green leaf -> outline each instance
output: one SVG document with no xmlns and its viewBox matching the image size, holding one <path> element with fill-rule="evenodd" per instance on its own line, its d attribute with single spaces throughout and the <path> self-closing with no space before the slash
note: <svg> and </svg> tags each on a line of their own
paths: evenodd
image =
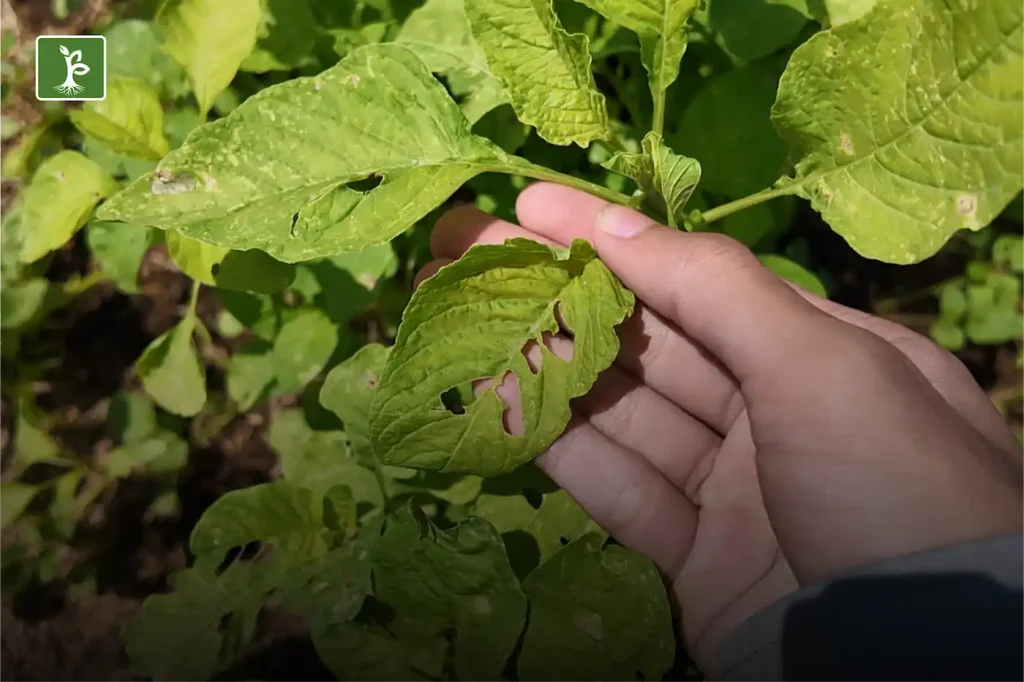
<svg viewBox="0 0 1024 682">
<path fill-rule="evenodd" d="M 995 267 L 1005 268 L 1012 272 L 1019 274 L 1024 273 L 1024 236 L 1012 234 L 1004 234 L 997 237 L 992 247 L 992 260 Z"/>
<path fill-rule="evenodd" d="M 374 343 L 364 346 L 353 355 L 332 369 L 324 381 L 319 397 L 321 405 L 335 413 L 344 424 L 353 454 L 362 462 L 373 463 L 373 452 L 370 437 L 370 405 L 376 392 L 389 350 L 383 345 Z"/>
<path fill-rule="evenodd" d="M 108 409 L 107 424 L 110 436 L 118 442 L 123 443 L 131 443 L 143 440 L 157 433 L 158 429 L 156 412 L 152 403 L 141 394 L 127 391 L 120 391 L 111 399 Z"/>
<path fill-rule="evenodd" d="M 695 160 L 675 153 L 661 141 L 661 136 L 651 131 L 643 140 L 644 153 L 652 162 L 652 180 L 654 189 L 664 198 L 668 209 L 669 224 L 674 227 L 682 226 L 685 207 L 701 178 L 701 165 Z"/>
<path fill-rule="evenodd" d="M 107 42 L 107 79 L 124 78 L 138 78 L 146 81 L 169 99 L 173 100 L 181 98 L 189 92 L 188 77 L 177 63 L 161 51 L 159 41 L 150 22 L 136 19 L 125 19 L 114 23 L 103 32 Z"/>
<path fill-rule="evenodd" d="M 401 28 L 395 40 L 412 50 L 432 72 L 445 75 L 453 94 L 463 99 L 462 109 L 468 120 L 474 123 L 490 110 L 510 100 L 497 78 L 490 73 L 485 54 L 473 40 L 464 0 L 429 0 L 413 12 Z"/>
<path fill-rule="evenodd" d="M 339 342 L 338 329 L 330 319 L 320 310 L 311 308 L 297 311 L 292 319 L 284 323 L 274 342 L 272 352 L 273 363 L 278 386 L 282 392 L 290 393 L 299 391 L 324 368 Z"/>
<path fill-rule="evenodd" d="M 83 142 L 82 147 L 83 153 L 107 173 L 116 179 L 131 182 L 145 174 L 154 170 L 157 164 L 152 160 L 141 160 L 117 153 L 94 138 L 86 137 Z"/>
<path fill-rule="evenodd" d="M 307 0 L 261 0 L 261 17 L 255 49 L 241 63 L 240 70 L 259 73 L 276 70 L 289 71 L 308 63 L 317 38 L 317 24 Z"/>
<path fill-rule="evenodd" d="M 40 166 L 25 192 L 21 213 L 21 244 L 20 259 L 24 264 L 37 261 L 48 253 L 61 247 L 83 226 L 97 203 L 118 189 L 113 180 L 93 162 L 78 152 L 65 150 L 49 158 Z"/>
<path fill-rule="evenodd" d="M 59 149 L 62 145 L 59 138 L 55 133 L 55 125 L 59 122 L 59 118 L 54 116 L 48 116 L 40 123 L 23 134 L 13 146 L 7 144 L 0 168 L 0 176 L 6 180 L 18 180 L 27 178 L 39 163 L 40 159 L 47 149 L 55 146 Z"/>
<path fill-rule="evenodd" d="M 139 180 L 102 206 L 102 216 L 177 231 L 191 238 L 221 247 L 264 250 L 280 260 L 292 262 L 360 250 L 390 241 L 449 197 L 464 181 L 485 170 L 511 170 L 529 164 L 506 154 L 487 140 L 472 135 L 464 117 L 442 87 L 411 51 L 395 43 L 360 47 L 334 67 L 315 77 L 293 79 L 255 94 L 227 116 L 194 132 L 185 145 L 164 158 L 155 174 Z M 376 175 L 384 175 L 379 185 L 369 190 L 355 183 Z"/>
<path fill-rule="evenodd" d="M 741 198 L 770 186 L 784 170 L 785 152 L 783 144 L 771 123 L 771 108 L 775 99 L 778 82 L 778 71 L 759 64 L 731 70 L 711 78 L 692 100 L 682 117 L 677 130 L 667 138 L 672 148 L 700 160 L 702 169 L 702 190 L 731 199 Z"/>
<path fill-rule="evenodd" d="M 256 405 L 265 395 L 267 390 L 274 380 L 275 373 L 270 344 L 260 339 L 254 339 L 231 355 L 227 371 L 226 382 L 228 394 L 238 405 L 240 411 L 247 411 Z"/>
<path fill-rule="evenodd" d="M 644 2 L 640 0 L 580 0 L 585 4 L 614 22 L 635 31 L 640 38 L 642 61 L 649 74 L 649 84 L 656 110 L 664 111 L 666 91 L 679 75 L 680 63 L 688 42 L 687 21 L 700 4 L 700 0 L 657 0 L 653 2 Z"/>
<path fill-rule="evenodd" d="M 373 471 L 365 466 L 350 452 L 345 434 L 339 431 L 316 431 L 310 427 L 300 409 L 290 408 L 281 412 L 272 420 L 268 433 L 268 441 L 280 458 L 283 474 L 286 480 L 312 490 L 325 491 L 337 485 L 344 485 L 348 487 L 357 503 L 364 503 L 376 508 L 382 507 L 384 501 L 380 485 Z"/>
<path fill-rule="evenodd" d="M 588 535 L 569 544 L 524 580 L 523 585 L 530 602 L 530 617 L 516 665 L 519 679 L 528 680 L 578 679 L 659 680 L 672 664 L 676 648 L 668 599 L 659 572 L 649 560 L 630 550 L 615 545 L 601 550 L 602 538 Z"/>
<path fill-rule="evenodd" d="M 802 28 L 806 25 L 809 14 L 808 5 L 814 5 L 822 0 L 712 0 L 707 10 L 696 15 L 695 21 L 707 27 L 714 36 L 714 41 L 735 58 L 742 62 L 748 62 L 768 55 L 788 45 L 798 37 Z"/>
<path fill-rule="evenodd" d="M 202 114 L 208 112 L 217 96 L 230 84 L 242 62 L 254 49 L 261 18 L 260 0 L 238 0 L 228 3 L 217 0 L 169 0 L 162 5 L 156 20 L 168 34 L 162 49 L 184 68 L 189 77 Z"/>
<path fill-rule="evenodd" d="M 514 564 L 531 552 L 521 545 L 515 536 L 522 533 L 529 535 L 535 546 L 536 559 L 521 576 L 531 571 L 536 565 L 544 563 L 558 552 L 566 542 L 574 541 L 587 533 L 602 532 L 586 511 L 564 490 L 557 490 L 543 496 L 540 506 L 535 508 L 523 494 L 502 495 L 485 493 L 476 500 L 472 509 L 473 513 L 489 521 L 502 534 L 507 546 L 510 546 L 510 559 Z"/>
<path fill-rule="evenodd" d="M 371 523 L 364 527 L 355 539 L 341 547 L 330 551 L 286 576 L 278 592 L 282 605 L 286 610 L 302 615 L 309 620 L 310 628 L 313 632 L 354 619 L 363 604 L 365 597 L 372 594 L 371 570 L 373 565 L 373 555 L 380 538 L 380 523 Z"/>
<path fill-rule="evenodd" d="M 86 226 L 86 236 L 89 247 L 102 270 L 117 286 L 123 293 L 134 294 L 139 293 L 138 275 L 143 259 L 150 245 L 152 237 L 151 231 L 146 227 L 113 222 L 93 221 Z"/>
<path fill-rule="evenodd" d="M 780 277 L 796 285 L 813 294 L 826 298 L 828 297 L 827 291 L 821 281 L 816 275 L 799 264 L 783 256 L 772 254 L 763 254 L 758 256 L 761 264 Z"/>
<path fill-rule="evenodd" d="M 217 499 L 205 512 L 192 531 L 189 546 L 195 555 L 211 555 L 218 563 L 229 550 L 256 541 L 273 546 L 281 560 L 295 565 L 322 555 L 327 549 L 324 538 L 325 530 L 322 515 L 322 496 L 289 481 L 281 480 L 229 492 Z"/>
<path fill-rule="evenodd" d="M 0 487 L 0 528 L 4 528 L 17 519 L 28 506 L 37 493 L 41 490 L 42 486 L 15 482 L 1 482 Z"/>
<path fill-rule="evenodd" d="M 16 329 L 25 325 L 37 318 L 44 309 L 47 297 L 51 289 L 51 282 L 44 277 L 35 277 L 17 282 L 5 283 L 0 289 L 0 329 Z"/>
<path fill-rule="evenodd" d="M 161 408 L 178 415 L 188 417 L 199 413 L 206 401 L 206 382 L 205 369 L 199 358 L 192 338 L 197 322 L 194 312 L 190 312 L 185 318 L 170 330 L 150 343 L 134 365 L 146 392 Z"/>
<path fill-rule="evenodd" d="M 967 302 L 962 285 L 958 283 L 949 283 L 942 287 L 939 294 L 939 308 L 941 316 L 953 322 L 958 321 L 966 311 L 967 307 Z"/>
<path fill-rule="evenodd" d="M 478 245 L 420 285 L 406 309 L 396 342 L 388 356 L 371 409 L 370 430 L 375 452 L 383 463 L 417 468 L 492 476 L 515 469 L 547 448 L 564 431 L 570 417 L 569 400 L 584 394 L 617 354 L 619 345 L 614 328 L 631 313 L 634 299 L 597 258 L 591 246 L 577 239 L 567 254 L 522 238 L 499 245 Z M 459 415 L 446 410 L 440 396 L 452 388 L 477 379 L 492 378 L 499 384 L 509 371 L 516 376 L 524 415 L 524 436 L 510 436 L 501 425 L 506 406 L 493 388 L 483 393 Z M 565 362 L 543 345 L 543 333 L 559 332 L 558 311 L 574 337 L 573 359 Z M 543 360 L 535 375 L 522 351 L 532 341 L 539 345 Z"/>
<path fill-rule="evenodd" d="M 940 317 L 935 320 L 930 327 L 929 332 L 930 337 L 939 345 L 949 350 L 954 351 L 960 350 L 964 347 L 966 340 L 965 332 L 961 326 L 954 320 L 944 317 Z"/>
<path fill-rule="evenodd" d="M 275 293 L 287 287 L 295 277 L 295 267 L 272 258 L 265 253 L 257 250 L 237 251 L 202 242 L 173 231 L 164 234 L 170 257 L 179 268 L 193 280 L 220 288 L 266 294 Z"/>
<path fill-rule="evenodd" d="M 390 518 L 376 553 L 373 573 L 376 596 L 395 610 L 396 616 L 388 628 L 401 639 L 414 640 L 441 634 L 450 628 L 454 631 L 454 672 L 459 679 L 499 679 L 524 625 L 527 605 L 525 596 L 509 565 L 501 539 L 492 526 L 481 518 L 471 518 L 449 530 L 441 531 L 424 519 L 417 519 L 411 509 L 405 507 Z"/>
<path fill-rule="evenodd" d="M 155 90 L 143 80 L 134 78 L 118 78 L 109 82 L 106 96 L 103 100 L 86 102 L 82 108 L 69 112 L 69 118 L 79 131 L 98 140 L 117 153 L 144 160 L 158 160 L 168 153 L 169 146 L 163 132 L 163 112 L 159 98 Z"/>
<path fill-rule="evenodd" d="M 426 494 L 454 505 L 466 505 L 472 503 L 480 493 L 483 481 L 481 477 L 472 475 L 450 474 L 428 471 L 404 470 L 396 471 L 397 467 L 386 467 L 387 471 L 400 474 L 390 484 L 389 489 L 391 496 L 397 497 L 403 494 L 419 495 Z M 411 476 L 405 474 L 412 471 Z"/>
<path fill-rule="evenodd" d="M 27 398 L 19 400 L 19 407 L 14 438 L 15 469 L 22 470 L 33 464 L 42 462 L 55 463 L 68 463 L 61 455 L 61 449 L 59 445 L 48 433 L 44 420 L 35 407 Z"/>
<path fill-rule="evenodd" d="M 798 161 L 793 186 L 852 247 L 866 257 L 897 263 L 912 263 L 932 255 L 959 229 L 980 229 L 1001 211 L 1024 184 L 1020 135 L 1024 113 L 1021 85 L 1023 9 L 1011 3 L 975 3 L 964 0 L 885 0 L 861 19 L 818 34 L 795 51 L 782 78 L 772 118 Z"/>
<path fill-rule="evenodd" d="M 145 439 L 133 441 L 112 450 L 107 456 L 104 469 L 107 474 L 115 478 L 124 478 L 136 472 L 147 475 L 157 475 L 176 472 L 185 466 L 188 458 L 189 447 L 187 442 L 172 432 L 164 431 Z"/>
<path fill-rule="evenodd" d="M 808 6 L 816 19 L 826 26 L 836 26 L 854 21 L 869 12 L 876 4 L 877 0 L 818 0 L 808 2 Z"/>
<path fill-rule="evenodd" d="M 266 563 L 235 562 L 222 574 L 216 575 L 212 569 L 191 568 L 173 575 L 171 580 L 173 593 L 150 595 L 124 633 L 125 647 L 135 672 L 143 676 L 159 680 L 207 680 L 231 662 L 241 647 L 250 641 L 255 631 L 256 618 L 268 593 L 279 580 L 279 573 Z"/>
<path fill-rule="evenodd" d="M 448 642 L 440 637 L 412 642 L 399 641 L 382 627 L 372 627 L 355 623 L 339 623 L 312 630 L 311 635 L 318 654 L 324 663 L 339 680 L 442 680 Z"/>
<path fill-rule="evenodd" d="M 511 103 L 522 122 L 535 127 L 542 138 L 554 144 L 567 145 L 574 142 L 582 147 L 596 139 L 612 140 L 604 96 L 597 90 L 592 73 L 589 40 L 584 34 L 568 34 L 563 28 L 549 0 L 465 0 L 465 7 L 474 39 L 486 56 L 490 71 L 498 78 L 510 97 Z"/>
</svg>

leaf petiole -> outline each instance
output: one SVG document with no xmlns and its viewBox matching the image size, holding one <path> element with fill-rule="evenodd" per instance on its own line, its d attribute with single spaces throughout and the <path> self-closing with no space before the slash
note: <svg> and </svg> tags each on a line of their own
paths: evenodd
<svg viewBox="0 0 1024 682">
<path fill-rule="evenodd" d="M 534 179 L 554 182 L 576 188 L 608 201 L 625 206 L 633 206 L 634 202 L 633 198 L 621 193 L 580 178 L 526 162 L 519 164 L 496 164 L 486 167 L 487 171 L 499 172 L 524 176 Z"/>
<path fill-rule="evenodd" d="M 732 214 L 778 197 L 794 194 L 797 190 L 798 184 L 794 183 L 780 187 L 769 188 L 748 196 L 716 207 L 701 214 L 703 221 L 709 224 Z"/>
</svg>

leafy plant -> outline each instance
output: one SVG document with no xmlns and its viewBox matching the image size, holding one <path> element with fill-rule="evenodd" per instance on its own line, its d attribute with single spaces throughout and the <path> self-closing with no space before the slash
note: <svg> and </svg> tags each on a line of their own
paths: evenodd
<svg viewBox="0 0 1024 682">
<path fill-rule="evenodd" d="M 923 261 L 961 229 L 980 230 L 1022 190 L 1022 11 L 1011 0 L 838 0 L 584 1 L 458 0 L 331 2 L 324 0 L 166 0 L 151 18 L 118 18 L 104 28 L 110 56 L 108 98 L 43 118 L 4 158 L 4 178 L 29 180 L 3 223 L 3 356 L 20 367 L 13 395 L 21 401 L 34 375 L 23 351 L 52 311 L 106 278 L 125 294 L 140 295 L 140 263 L 157 249 L 192 283 L 180 320 L 151 342 L 134 364 L 143 391 L 116 397 L 133 417 L 102 464 L 75 462 L 37 484 L 5 477 L 3 524 L 55 518 L 65 542 L 88 501 L 134 471 L 157 478 L 164 494 L 189 455 L 176 418 L 187 418 L 193 443 L 249 409 L 270 414 L 266 437 L 281 466 L 273 481 L 224 494 L 206 510 L 190 536 L 191 567 L 172 576 L 168 593 L 149 596 L 125 637 L 136 672 L 155 678 L 206 679 L 227 668 L 253 638 L 261 609 L 278 608 L 303 616 L 322 661 L 341 679 L 660 678 L 674 665 L 676 641 L 668 597 L 652 562 L 617 544 L 531 462 L 563 432 L 573 399 L 586 393 L 619 352 L 615 328 L 633 312 L 635 300 L 583 240 L 558 249 L 523 240 L 473 248 L 412 291 L 412 278 L 429 256 L 426 234 L 438 211 L 454 194 L 506 218 L 527 178 L 559 182 L 638 210 L 679 229 L 724 232 L 753 247 L 766 267 L 816 294 L 828 293 L 816 273 L 774 249 L 803 199 L 862 256 L 894 263 Z M 997 341 L 1020 322 L 1020 243 L 1002 240 L 984 271 L 977 264 L 946 294 L 936 337 Z M 83 230 L 96 269 L 80 280 L 55 283 L 43 275 L 54 253 Z M 17 461 L 29 464 L 55 456 L 44 427 L 19 418 L 16 438 L 44 443 Z M 524 417 L 513 425 L 498 386 L 512 387 Z M 569 355 L 550 350 L 553 335 L 569 341 Z M 55 490 L 53 502 L 37 507 L 43 486 Z M 214 352 L 227 339 L 234 349 L 225 359 Z M 203 316 L 204 299 L 219 312 Z"/>
</svg>

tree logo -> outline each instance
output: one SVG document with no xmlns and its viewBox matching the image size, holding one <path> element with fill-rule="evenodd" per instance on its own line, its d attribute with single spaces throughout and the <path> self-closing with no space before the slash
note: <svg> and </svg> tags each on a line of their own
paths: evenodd
<svg viewBox="0 0 1024 682">
<path fill-rule="evenodd" d="M 106 39 L 102 36 L 39 36 L 36 41 L 36 97 L 40 100 L 72 101 L 103 100 L 106 95 Z"/>
</svg>

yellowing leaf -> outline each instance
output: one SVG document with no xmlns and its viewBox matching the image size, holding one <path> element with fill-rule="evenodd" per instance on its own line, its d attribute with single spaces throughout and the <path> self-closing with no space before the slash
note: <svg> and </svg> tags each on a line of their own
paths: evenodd
<svg viewBox="0 0 1024 682">
<path fill-rule="evenodd" d="M 199 413 L 206 401 L 206 385 L 205 370 L 199 359 L 192 337 L 197 321 L 193 310 L 184 319 L 169 331 L 152 342 L 142 353 L 135 366 L 145 390 L 155 402 L 168 411 L 186 417 Z"/>
<path fill-rule="evenodd" d="M 632 312 L 633 298 L 600 261 L 589 244 L 577 239 L 567 254 L 521 238 L 498 245 L 475 245 L 460 260 L 442 269 L 418 288 L 405 311 L 395 344 L 388 356 L 371 409 L 370 428 L 375 453 L 385 464 L 491 476 L 510 471 L 539 454 L 561 434 L 570 419 L 569 400 L 585 393 L 618 352 L 618 339 L 613 328 Z M 493 388 L 483 393 L 460 414 L 453 414 L 442 404 L 441 395 L 453 388 L 478 379 L 492 378 L 500 383 L 509 372 L 516 376 L 524 415 L 522 436 L 512 436 L 503 428 L 502 415 L 507 408 Z M 545 347 L 542 334 L 559 332 L 558 311 L 573 336 L 573 359 L 564 361 Z M 543 364 L 535 374 L 522 351 L 531 342 L 538 343 Z"/>
<path fill-rule="evenodd" d="M 470 134 L 468 122 L 437 80 L 408 48 L 393 43 L 358 48 L 334 67 L 315 77 L 295 79 L 266 89 L 247 100 L 226 117 L 195 131 L 184 146 L 166 156 L 155 173 L 141 178 L 102 207 L 104 217 L 180 231 L 185 236 L 221 247 L 264 250 L 280 260 L 292 262 L 364 249 L 391 240 L 446 199 L 466 180 L 483 171 L 514 171 L 528 162 L 508 155 L 487 140 Z M 368 189 L 354 182 L 384 176 L 379 185 Z"/>
<path fill-rule="evenodd" d="M 828 26 L 837 26 L 858 19 L 873 8 L 878 0 L 823 0 L 823 2 L 810 2 L 808 5 L 816 19 Z"/>
<path fill-rule="evenodd" d="M 31 263 L 64 245 L 85 223 L 96 204 L 116 190 L 116 183 L 93 162 L 78 152 L 65 150 L 47 159 L 39 168 L 25 192 L 21 213 L 19 235 L 21 239 L 20 260 L 24 263 Z"/>
<path fill-rule="evenodd" d="M 642 61 L 649 74 L 650 89 L 655 103 L 655 111 L 664 113 L 666 91 L 678 76 L 682 57 L 687 45 L 687 21 L 700 4 L 700 0 L 580 0 L 586 5 L 615 22 L 635 31 L 640 36 Z M 661 122 L 655 122 L 655 132 L 661 133 Z"/>
<path fill-rule="evenodd" d="M 554 144 L 567 145 L 574 142 L 585 147 L 591 140 L 612 138 L 604 96 L 597 90 L 592 73 L 588 38 L 581 34 L 569 34 L 563 29 L 550 0 L 464 0 L 474 39 L 486 55 L 491 72 L 499 79 L 511 98 L 511 102 L 521 122 L 534 126 L 541 137 Z"/>
<path fill-rule="evenodd" d="M 978 2 L 971 0 L 886 0 L 860 19 L 818 34 L 795 51 L 782 78 L 772 118 L 798 161 L 793 186 L 852 247 L 864 256 L 895 263 L 914 263 L 935 253 L 959 228 L 978 230 L 998 215 L 1024 184 L 1024 53 L 1024 7 L 1013 0 Z"/>
<path fill-rule="evenodd" d="M 261 19 L 260 0 L 170 0 L 162 5 L 156 21 L 168 32 L 163 49 L 183 67 L 189 76 L 201 113 L 208 112 L 217 96 L 230 84 L 243 60 L 254 50 Z"/>
<path fill-rule="evenodd" d="M 134 78 L 118 78 L 109 83 L 105 100 L 86 102 L 81 109 L 70 111 L 69 116 L 71 121 L 82 133 L 98 140 L 115 152 L 143 160 L 158 160 L 169 152 L 169 146 L 163 132 L 163 111 L 156 91 L 145 81 Z"/>
</svg>

